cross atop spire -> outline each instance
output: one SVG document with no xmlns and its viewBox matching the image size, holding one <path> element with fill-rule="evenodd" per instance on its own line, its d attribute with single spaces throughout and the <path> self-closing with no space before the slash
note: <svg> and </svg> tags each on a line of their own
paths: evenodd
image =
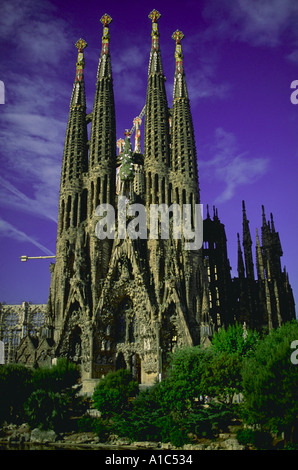
<svg viewBox="0 0 298 470">
<path fill-rule="evenodd" d="M 75 45 L 78 49 L 79 53 L 83 52 L 83 51 L 88 45 L 86 41 L 84 39 L 80 38 L 76 43 Z"/>
<path fill-rule="evenodd" d="M 152 49 L 157 50 L 159 47 L 159 36 L 158 25 L 158 21 L 161 16 L 161 15 L 156 9 L 152 10 L 148 16 L 148 18 L 152 20 L 152 34 L 151 32 L 152 39 Z"/>
<path fill-rule="evenodd" d="M 176 66 L 176 72 L 179 73 L 183 73 L 183 56 L 182 52 L 181 41 L 184 37 L 184 35 L 181 30 L 177 30 L 172 34 L 172 39 L 175 40 L 176 44 L 175 52 Z"/>
<path fill-rule="evenodd" d="M 109 25 L 112 21 L 112 17 L 105 13 L 101 18 L 100 21 L 103 25 L 105 27 L 103 27 L 102 46 L 102 53 L 104 54 L 108 54 L 109 48 L 109 42 L 110 38 L 109 29 Z"/>
<path fill-rule="evenodd" d="M 76 77 L 75 81 L 80 83 L 83 77 L 83 71 L 85 64 L 83 52 L 84 50 L 87 46 L 87 42 L 83 39 L 80 38 L 75 44 L 75 45 L 78 49 L 78 55 L 76 67 Z"/>
<path fill-rule="evenodd" d="M 157 22 L 161 16 L 160 12 L 156 11 L 158 10 L 153 9 L 148 16 L 148 18 L 152 20 L 152 23 L 157 23 Z"/>
</svg>

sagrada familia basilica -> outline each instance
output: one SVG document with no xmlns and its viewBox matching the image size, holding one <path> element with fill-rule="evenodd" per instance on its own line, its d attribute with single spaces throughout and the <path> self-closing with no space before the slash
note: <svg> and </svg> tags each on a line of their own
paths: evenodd
<svg viewBox="0 0 298 470">
<path fill-rule="evenodd" d="M 66 134 L 62 165 L 55 264 L 51 264 L 51 282 L 48 303 L 44 311 L 44 321 L 38 336 L 24 334 L 15 353 L 15 360 L 28 364 L 44 364 L 63 356 L 81 365 L 83 380 L 98 379 L 112 370 L 128 367 L 140 383 L 152 383 L 163 374 L 169 353 L 180 347 L 211 343 L 213 332 L 236 322 L 247 328 L 268 331 L 295 317 L 295 304 L 287 273 L 281 266 L 282 246 L 271 215 L 268 221 L 263 207 L 261 232 L 256 234 L 256 247 L 253 253 L 249 222 L 243 201 L 243 233 L 238 236 L 238 277 L 232 279 L 224 224 L 220 221 L 216 207 L 208 210 L 203 225 L 201 245 L 192 249 L 186 249 L 187 235 L 175 237 L 173 211 L 169 211 L 168 237 L 162 237 L 160 226 L 157 237 L 138 236 L 120 235 L 119 200 L 123 201 L 128 221 L 132 221 L 130 210 L 135 203 L 141 205 L 149 212 L 150 207 L 190 207 L 190 226 L 194 229 L 197 221 L 196 210 L 200 203 L 197 153 L 182 50 L 183 32 L 176 30 L 173 35 L 173 58 L 176 62 L 172 104 L 168 104 L 163 70 L 158 23 L 160 13 L 154 10 L 148 15 L 152 25 L 147 87 L 145 106 L 140 116 L 135 119 L 133 129 L 125 133 L 125 139 L 116 139 L 115 109 L 110 48 L 110 25 L 113 19 L 106 13 L 101 19 L 103 30 L 93 109 L 87 114 L 84 75 L 86 41 L 80 38 L 76 44 L 78 55 Z M 96 228 L 100 219 L 98 207 L 115 209 L 113 236 L 99 237 Z M 143 152 L 140 137 L 142 119 L 144 121 Z M 148 216 L 147 229 L 153 223 Z M 27 319 L 25 305 L 22 319 Z"/>
</svg>

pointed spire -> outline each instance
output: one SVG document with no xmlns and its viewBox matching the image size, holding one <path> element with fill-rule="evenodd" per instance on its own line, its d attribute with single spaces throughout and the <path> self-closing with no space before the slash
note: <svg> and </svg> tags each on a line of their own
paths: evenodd
<svg viewBox="0 0 298 470">
<path fill-rule="evenodd" d="M 240 237 L 239 233 L 237 233 L 238 252 L 238 274 L 239 278 L 243 279 L 245 276 L 245 270 L 244 265 L 242 252 L 241 248 Z"/>
<path fill-rule="evenodd" d="M 76 65 L 76 72 L 70 104 L 70 109 L 64 148 L 61 182 L 61 187 L 65 187 L 70 184 L 80 185 L 82 173 L 87 171 L 88 154 L 87 141 L 88 141 L 86 119 L 86 101 L 83 71 L 85 63 L 83 50 L 87 47 L 87 42 L 80 38 L 75 45 L 78 50 L 78 55 Z"/>
<path fill-rule="evenodd" d="M 188 94 L 184 71 L 183 62 L 183 58 L 181 42 L 185 35 L 180 30 L 176 30 L 172 35 L 172 39 L 174 39 L 176 43 L 175 52 L 175 58 L 176 62 L 174 82 L 173 99 L 182 98 L 188 98 Z"/>
<path fill-rule="evenodd" d="M 258 229 L 256 229 L 256 262 L 258 279 L 260 280 L 264 280 L 264 265 L 262 251 L 260 243 L 260 241 L 258 233 Z"/>
<path fill-rule="evenodd" d="M 262 206 L 262 220 L 263 226 L 266 226 L 267 225 L 266 220 L 265 209 L 263 204 Z"/>
<path fill-rule="evenodd" d="M 161 16 L 157 10 L 152 10 L 149 16 L 152 22 L 152 39 L 149 63 L 145 113 L 144 152 L 144 170 L 146 182 L 146 203 L 166 203 L 168 199 L 168 171 L 170 158 L 169 110 L 165 85 L 165 79 L 163 71 L 159 41 L 158 21 Z"/>
<path fill-rule="evenodd" d="M 85 66 L 84 54 L 83 53 L 84 49 L 88 46 L 86 41 L 82 39 L 79 39 L 76 43 L 75 45 L 78 49 L 78 55 L 76 67 L 76 76 L 75 81 L 77 82 L 81 82 L 83 78 L 83 70 Z"/>
<path fill-rule="evenodd" d="M 242 201 L 243 219 L 243 239 L 244 257 L 245 261 L 246 273 L 247 278 L 254 279 L 254 269 L 252 251 L 252 241 L 249 226 L 249 222 L 247 218 L 246 213 L 245 203 L 246 202 Z"/>
<path fill-rule="evenodd" d="M 171 131 L 172 142 L 171 145 L 171 167 L 174 173 L 179 176 L 179 181 L 176 182 L 185 193 L 187 202 L 191 200 L 197 204 L 200 200 L 197 161 L 196 145 L 195 140 L 193 123 L 186 83 L 181 42 L 184 37 L 183 31 L 177 30 L 173 33 L 172 38 L 175 42 L 175 69 L 173 95 L 172 122 Z"/>
<path fill-rule="evenodd" d="M 103 180 L 103 184 L 107 185 L 107 191 L 104 192 L 108 194 L 106 202 L 112 202 L 115 192 L 116 156 L 116 130 L 115 109 L 110 49 L 110 39 L 109 26 L 113 19 L 108 14 L 104 14 L 99 21 L 103 24 L 102 45 L 98 68 L 96 88 L 92 116 L 92 121 L 90 141 L 90 149 L 89 168 L 97 167 L 100 172 L 100 176 Z"/>
<path fill-rule="evenodd" d="M 158 25 L 158 21 L 162 15 L 156 10 L 152 10 L 148 16 L 148 18 L 152 20 L 152 27 L 151 38 L 152 36 L 151 51 L 148 71 L 148 75 L 155 74 L 159 74 L 163 75 L 163 70 L 161 58 L 160 54 L 159 35 Z"/>
<path fill-rule="evenodd" d="M 273 218 L 273 214 L 271 213 L 270 212 L 271 226 L 271 230 L 274 234 L 275 232 L 275 227 Z"/>
<path fill-rule="evenodd" d="M 269 331 L 271 331 L 273 326 L 272 321 L 272 309 L 270 291 L 268 281 L 268 279 L 266 279 L 265 282 L 265 291 L 266 305 L 267 315 L 268 327 Z"/>
<path fill-rule="evenodd" d="M 112 19 L 108 14 L 104 14 L 99 21 L 103 24 L 102 44 L 101 53 L 99 61 L 98 69 L 97 74 L 97 80 L 100 80 L 104 78 L 111 78 L 112 76 L 111 64 L 110 55 L 110 39 L 109 26 L 112 21 Z"/>
<path fill-rule="evenodd" d="M 103 25 L 102 47 L 102 54 L 103 54 L 107 55 L 109 52 L 109 42 L 110 38 L 109 29 L 109 25 L 112 21 L 112 18 L 107 14 L 105 14 L 101 17 L 100 21 Z"/>
</svg>

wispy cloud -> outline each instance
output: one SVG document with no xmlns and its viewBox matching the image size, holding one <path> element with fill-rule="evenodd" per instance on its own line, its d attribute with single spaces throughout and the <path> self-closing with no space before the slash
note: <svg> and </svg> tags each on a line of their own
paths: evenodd
<svg viewBox="0 0 298 470">
<path fill-rule="evenodd" d="M 12 0 L 8 2 L 2 2 L 1 7 L 0 27 L 2 39 L 8 41 L 10 45 L 16 48 L 15 53 L 21 55 L 25 54 L 27 59 L 32 63 L 37 64 L 42 67 L 45 63 L 57 65 L 62 58 L 69 47 L 70 30 L 67 23 L 55 15 L 56 10 L 53 4 L 47 0 L 43 0 L 37 4 L 35 0 Z"/>
<path fill-rule="evenodd" d="M 23 213 L 29 213 L 39 217 L 51 220 L 57 223 L 57 200 L 53 198 L 53 194 L 56 187 L 50 189 L 50 185 L 44 188 L 39 184 L 35 185 L 34 192 L 34 196 L 31 198 L 8 181 L 0 177 L 0 201 L 2 206 L 12 208 Z"/>
<path fill-rule="evenodd" d="M 148 50 L 144 51 L 144 46 L 134 45 L 126 44 L 119 50 L 113 51 L 112 62 L 115 93 L 117 97 L 117 101 L 121 101 L 125 103 L 129 103 L 133 102 L 138 104 L 142 108 L 145 99 L 146 81 L 146 72 L 144 75 L 145 65 L 148 58 L 149 60 Z"/>
<path fill-rule="evenodd" d="M 267 172 L 269 165 L 269 159 L 262 157 L 251 157 L 248 152 L 240 152 L 238 148 L 237 141 L 235 136 L 221 128 L 217 128 L 215 132 L 215 140 L 209 150 L 212 157 L 208 160 L 204 160 L 199 162 L 200 169 L 205 173 L 205 178 L 211 173 L 218 181 L 224 185 L 224 189 L 217 197 L 215 203 L 223 203 L 229 200 L 234 196 L 236 191 L 240 186 L 252 184 L 260 178 Z"/>
<path fill-rule="evenodd" d="M 228 1 L 217 0 L 207 3 L 204 14 L 208 19 L 213 18 L 213 26 L 209 30 L 209 34 L 216 33 L 217 36 L 221 36 L 228 37 L 233 40 L 238 40 L 249 43 L 254 46 L 259 46 L 276 47 L 281 43 L 284 32 L 290 32 L 297 38 L 296 28 L 298 17 L 298 3 L 292 0 L 238 0 Z"/>
<path fill-rule="evenodd" d="M 3 40 L 9 45 L 9 52 L 3 56 L 3 70 L 6 89 L 6 103 L 1 109 L 0 159 L 1 157 L 0 206 L 56 221 L 57 217 L 57 204 L 61 164 L 70 92 L 68 97 L 63 84 L 64 75 L 63 70 L 65 60 L 73 51 L 74 47 L 70 38 L 71 32 L 66 22 L 56 17 L 55 8 L 50 2 L 44 0 L 37 5 L 35 0 L 12 0 L 1 5 L 0 29 Z M 57 114 L 57 102 L 65 104 L 66 115 Z"/>
<path fill-rule="evenodd" d="M 31 243 L 32 244 L 38 248 L 44 253 L 47 255 L 54 255 L 54 253 L 36 240 L 35 238 L 18 229 L 14 226 L 8 222 L 0 218 L 0 236 L 16 240 L 16 241 L 21 242 Z"/>
</svg>

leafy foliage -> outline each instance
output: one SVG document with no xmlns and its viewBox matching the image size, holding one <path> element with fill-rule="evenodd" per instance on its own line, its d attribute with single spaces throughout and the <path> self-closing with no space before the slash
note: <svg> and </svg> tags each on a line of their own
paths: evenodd
<svg viewBox="0 0 298 470">
<path fill-rule="evenodd" d="M 298 422 L 298 367 L 290 361 L 292 352 L 291 345 L 293 341 L 298 339 L 298 323 L 294 321 L 285 324 L 276 330 L 272 330 L 259 344 L 255 352 L 254 356 L 245 361 L 242 373 L 243 377 L 243 384 L 245 399 L 245 418 L 248 423 L 253 424 L 259 424 L 273 432 L 284 432 L 288 435 L 290 440 L 297 440 Z"/>
<path fill-rule="evenodd" d="M 4 365 L 0 367 L 0 422 L 16 423 L 20 423 L 26 420 L 33 426 L 45 429 L 54 428 L 61 425 L 66 418 L 77 405 L 76 396 L 76 391 L 72 387 L 77 383 L 80 376 L 79 370 L 77 366 L 61 358 L 55 366 L 48 368 L 30 369 L 22 365 L 15 364 L 9 365 Z"/>
<path fill-rule="evenodd" d="M 43 429 L 54 429 L 59 431 L 67 429 L 73 410 L 81 405 L 81 399 L 77 398 L 77 391 L 74 387 L 77 383 L 80 376 L 80 372 L 78 366 L 70 362 L 65 359 L 61 358 L 55 366 L 36 369 L 32 376 L 31 386 L 33 391 L 25 403 L 24 408 L 26 419 L 31 426 Z"/>
<path fill-rule="evenodd" d="M 15 423 L 22 422 L 23 416 L 24 418 L 23 407 L 24 403 L 32 391 L 32 386 L 31 379 L 32 381 L 33 370 L 17 364 L 13 364 L 9 365 L 0 365 L 0 423 L 5 421 Z"/>
<path fill-rule="evenodd" d="M 260 335 L 255 331 L 248 329 L 244 330 L 242 324 L 236 324 L 234 325 L 230 325 L 225 329 L 221 329 L 215 333 L 212 339 L 212 347 L 216 352 L 229 354 L 230 355 L 235 355 L 243 359 L 248 356 L 252 355 L 257 345 L 260 340 Z"/>
<path fill-rule="evenodd" d="M 100 440 L 100 442 L 106 442 L 109 436 L 110 432 L 110 428 L 109 421 L 101 418 L 102 417 L 98 418 L 85 415 L 86 416 L 84 416 L 78 420 L 78 432 L 88 432 L 92 431 L 93 432 L 97 435 Z"/>
<path fill-rule="evenodd" d="M 249 444 L 260 450 L 268 450 L 272 448 L 272 437 L 270 433 L 259 430 L 251 429 L 247 428 L 238 430 L 237 435 L 237 439 L 240 444 L 245 445 Z"/>
<path fill-rule="evenodd" d="M 65 393 L 62 394 L 48 390 L 39 389 L 33 392 L 25 403 L 24 407 L 27 420 L 29 424 L 32 428 L 38 427 L 41 429 L 50 429 L 61 430 L 63 423 L 67 416 L 68 412 L 68 408 L 71 398 Z"/>
<path fill-rule="evenodd" d="M 136 396 L 139 391 L 138 383 L 133 378 L 130 371 L 121 369 L 117 371 L 108 373 L 103 379 L 101 379 L 95 388 L 92 398 L 94 403 L 94 407 L 104 415 L 108 416 L 114 413 L 118 413 L 126 409 L 129 404 L 129 399 Z"/>
<path fill-rule="evenodd" d="M 121 160 L 120 173 L 120 177 L 122 181 L 128 181 L 132 180 L 134 176 L 133 155 L 130 139 L 128 136 L 125 139 L 125 143 L 123 153 L 120 158 Z"/>
<path fill-rule="evenodd" d="M 211 347 L 205 348 L 198 346 L 180 349 L 171 355 L 166 377 L 140 393 L 138 385 L 128 370 L 113 371 L 99 381 L 92 398 L 94 407 L 102 413 L 100 419 L 86 416 L 78 421 L 78 429 L 95 432 L 102 442 L 106 441 L 110 433 L 129 438 L 133 441 L 146 440 L 171 443 L 179 447 L 195 438 L 214 438 L 220 432 L 224 432 L 243 408 L 242 416 L 247 424 L 252 425 L 254 429 L 243 429 L 238 435 L 239 442 L 263 449 L 271 448 L 271 432 L 284 432 L 293 447 L 298 441 L 298 366 L 291 361 L 292 342 L 298 340 L 298 322 L 290 322 L 261 339 L 256 333 L 247 330 L 244 336 L 242 327 L 238 325 L 220 331 L 215 335 Z M 80 405 L 76 388 L 80 375 L 78 367 L 61 359 L 55 367 L 35 370 L 16 365 L 0 366 L 0 421 L 21 422 L 25 419 L 33 426 L 48 429 L 63 430 Z M 232 405 L 233 394 L 240 392 L 244 395 L 244 405 Z M 207 394 L 211 399 L 207 404 L 203 401 Z"/>
<path fill-rule="evenodd" d="M 77 383 L 80 377 L 80 371 L 77 365 L 69 361 L 64 358 L 62 358 L 57 361 L 57 364 L 51 367 L 44 367 L 36 369 L 32 377 L 32 381 L 33 387 L 36 390 L 42 389 L 43 390 L 48 390 L 54 392 L 58 392 L 64 389 L 70 388 Z"/>
<path fill-rule="evenodd" d="M 205 369 L 202 377 L 204 385 L 204 388 L 207 392 L 208 396 L 216 398 L 221 402 L 232 404 L 234 395 L 241 392 L 242 388 L 241 384 L 242 380 L 241 373 L 242 362 L 238 355 L 231 355 L 225 352 L 213 355 L 212 359 Z"/>
<path fill-rule="evenodd" d="M 192 407 L 197 398 L 207 393 L 203 379 L 205 369 L 212 359 L 213 355 L 211 349 L 205 349 L 199 346 L 178 349 L 170 358 L 170 365 L 167 378 L 161 383 L 162 395 L 161 400 L 173 411 L 183 412 Z"/>
</svg>

